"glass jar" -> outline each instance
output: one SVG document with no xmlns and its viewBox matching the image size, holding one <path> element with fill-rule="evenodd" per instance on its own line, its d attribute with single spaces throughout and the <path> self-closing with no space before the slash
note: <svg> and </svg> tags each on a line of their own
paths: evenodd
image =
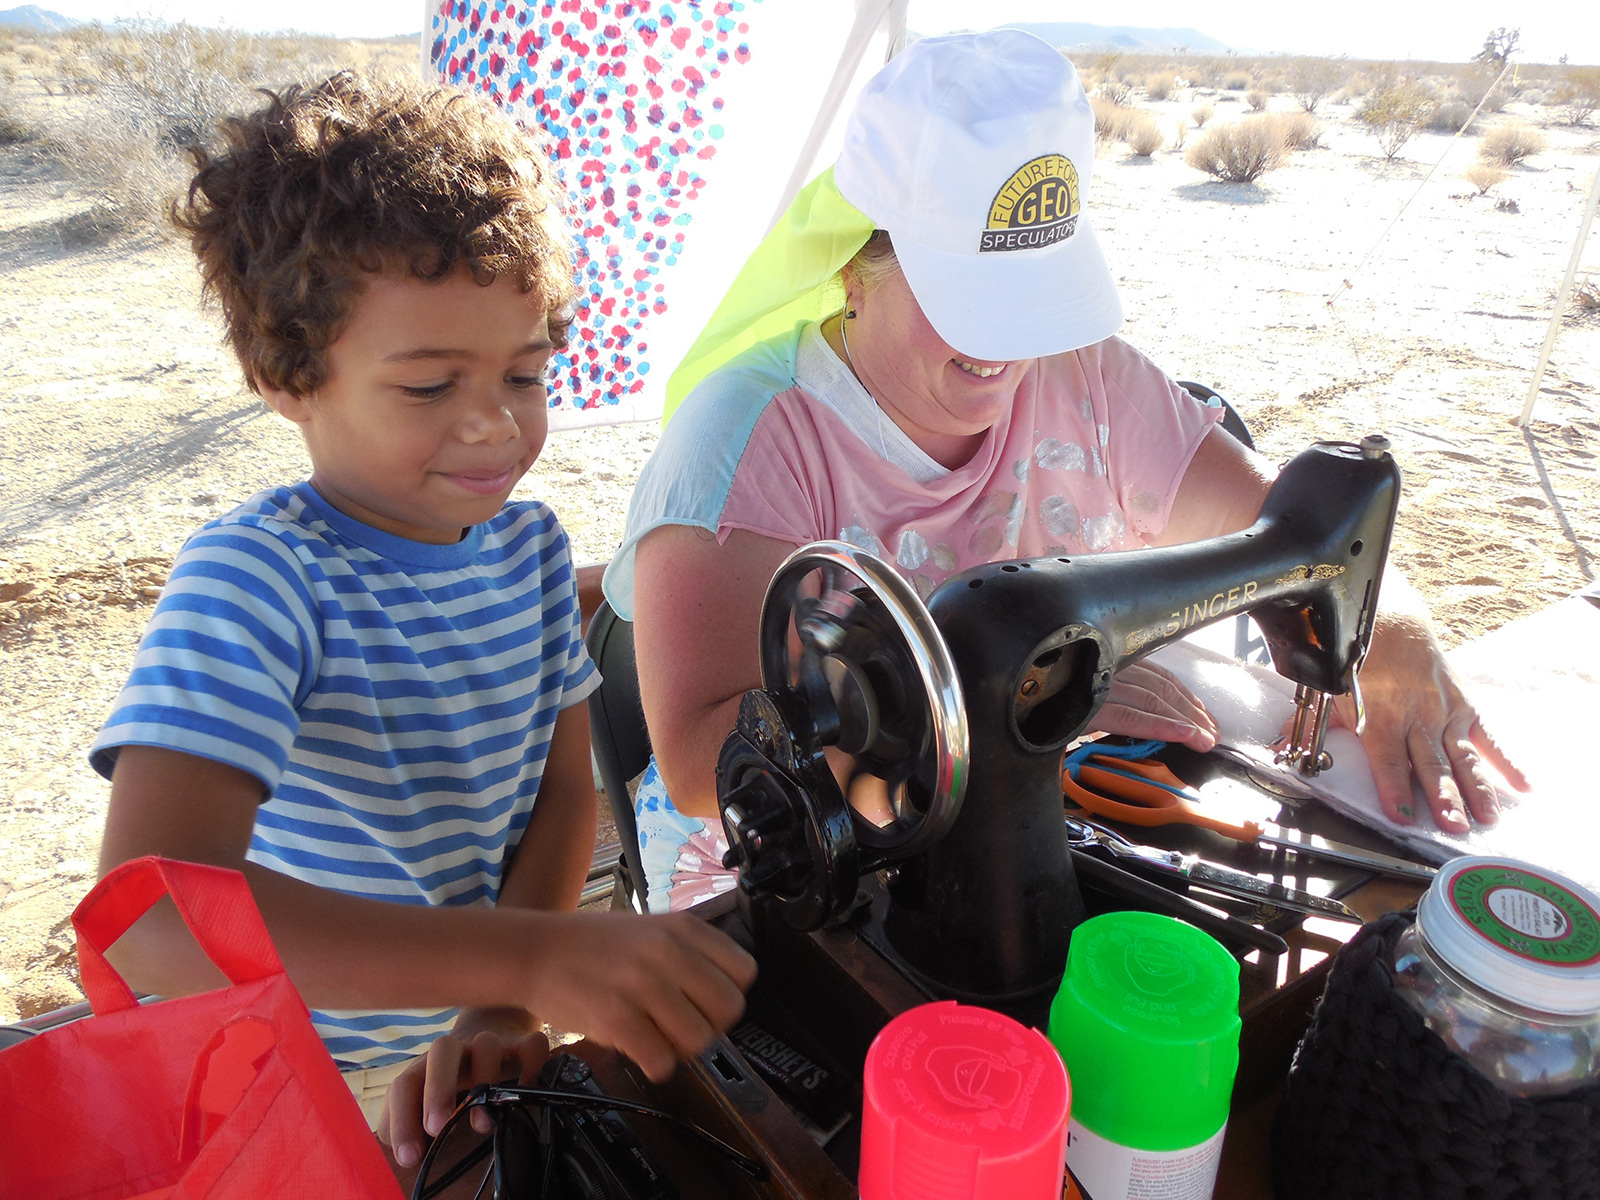
<svg viewBox="0 0 1600 1200">
<path fill-rule="evenodd" d="M 1511 859 L 1460 857 L 1442 867 L 1420 902 L 1416 922 L 1402 933 L 1393 951 L 1394 980 L 1400 995 L 1448 1045 L 1504 1091 L 1524 1098 L 1560 1094 L 1600 1078 L 1600 898 L 1559 875 Z"/>
</svg>

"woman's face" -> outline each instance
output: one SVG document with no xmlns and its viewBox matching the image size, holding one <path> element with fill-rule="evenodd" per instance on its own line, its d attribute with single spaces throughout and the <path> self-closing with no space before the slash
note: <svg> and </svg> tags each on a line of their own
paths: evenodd
<svg viewBox="0 0 1600 1200">
<path fill-rule="evenodd" d="M 860 380 L 886 413 L 926 454 L 951 469 L 968 462 L 990 427 L 1011 407 L 1024 364 L 971 359 L 959 353 L 941 338 L 924 315 L 902 273 L 896 269 L 869 291 L 847 278 L 848 306 L 858 313 L 846 328 L 851 364 Z"/>
</svg>

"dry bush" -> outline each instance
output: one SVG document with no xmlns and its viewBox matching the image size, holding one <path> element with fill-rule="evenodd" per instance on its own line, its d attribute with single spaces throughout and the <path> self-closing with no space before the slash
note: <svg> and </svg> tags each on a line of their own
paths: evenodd
<svg viewBox="0 0 1600 1200">
<path fill-rule="evenodd" d="M 1228 182 L 1250 182 L 1279 165 L 1284 157 L 1283 143 L 1272 119 L 1265 117 L 1247 117 L 1238 121 L 1216 127 L 1206 133 L 1186 152 L 1185 161 L 1189 165 Z"/>
<path fill-rule="evenodd" d="M 1196 128 L 1203 128 L 1206 123 L 1214 114 L 1214 109 L 1208 105 L 1200 105 L 1192 109 L 1190 114 Z"/>
<path fill-rule="evenodd" d="M 1588 123 L 1596 109 L 1600 107 L 1600 67 L 1567 67 L 1561 79 L 1552 92 L 1550 97 L 1560 110 L 1560 118 L 1563 123 L 1574 126 L 1582 126 Z"/>
<path fill-rule="evenodd" d="M 1142 111 L 1129 114 L 1129 119 L 1125 128 L 1124 137 L 1134 157 L 1148 158 L 1165 143 L 1155 115 Z"/>
<path fill-rule="evenodd" d="M 1471 165 L 1465 172 L 1465 178 L 1475 186 L 1479 195 L 1484 195 L 1493 187 L 1508 177 L 1508 173 L 1502 168 L 1481 161 Z"/>
<path fill-rule="evenodd" d="M 1313 113 L 1321 101 L 1344 84 L 1349 76 L 1349 66 L 1340 60 L 1302 56 L 1291 61 L 1287 73 L 1288 90 L 1306 113 Z"/>
<path fill-rule="evenodd" d="M 157 218 L 190 174 L 183 148 L 207 141 L 222 116 L 261 105 L 255 89 L 315 80 L 337 67 L 339 44 L 333 39 L 297 35 L 259 36 L 190 26 L 135 22 L 109 30 L 97 25 L 81 27 L 63 36 L 63 86 L 76 94 L 94 94 L 92 111 L 56 109 L 42 133 L 91 201 L 91 222 L 104 233 L 126 230 Z"/>
<path fill-rule="evenodd" d="M 1222 85 L 1223 89 L 1229 91 L 1243 91 L 1251 87 L 1252 81 L 1250 76 L 1243 72 L 1233 72 L 1226 76 Z"/>
<path fill-rule="evenodd" d="M 1600 315 L 1600 286 L 1593 278 L 1586 278 L 1575 282 L 1572 298 L 1572 306 L 1576 314 L 1583 317 L 1589 317 Z"/>
<path fill-rule="evenodd" d="M 1442 133 L 1455 134 L 1462 131 L 1473 111 L 1473 106 L 1459 99 L 1448 99 L 1439 104 L 1425 122 L 1429 130 Z"/>
<path fill-rule="evenodd" d="M 1095 131 L 1097 140 L 1121 140 L 1124 136 L 1131 110 L 1117 105 L 1107 99 L 1097 96 L 1091 98 L 1090 103 L 1095 116 Z"/>
<path fill-rule="evenodd" d="M 1177 84 L 1176 76 L 1171 72 L 1160 72 L 1145 76 L 1144 84 L 1146 93 L 1149 100 L 1157 102 L 1166 100 L 1176 88 Z"/>
<path fill-rule="evenodd" d="M 1260 90 L 1251 90 L 1246 97 L 1249 108 L 1254 112 L 1265 112 L 1269 98 L 1268 93 Z"/>
<path fill-rule="evenodd" d="M 1276 130 L 1284 149 L 1288 151 L 1302 151 L 1320 147 L 1323 127 L 1308 111 L 1290 113 L 1272 114 L 1268 119 Z"/>
<path fill-rule="evenodd" d="M 1545 149 L 1547 140 L 1539 131 L 1522 122 L 1508 122 L 1498 126 L 1482 137 L 1479 144 L 1479 156 L 1485 162 L 1502 167 L 1508 168 Z"/>
<path fill-rule="evenodd" d="M 1188 122 L 1181 117 L 1175 122 L 1175 131 L 1170 148 L 1174 150 L 1181 150 L 1185 147 L 1188 127 Z"/>
<path fill-rule="evenodd" d="M 1109 76 L 1102 81 L 1097 90 L 1099 95 L 1118 107 L 1125 107 L 1131 102 L 1133 93 L 1133 86 L 1119 78 Z"/>
<path fill-rule="evenodd" d="M 1367 94 L 1356 114 L 1357 119 L 1367 126 L 1377 139 L 1386 159 L 1391 161 L 1397 158 L 1401 149 L 1432 115 L 1436 104 L 1428 92 L 1417 80 L 1408 78 L 1380 83 Z"/>
<path fill-rule="evenodd" d="M 4 92 L 0 92 L 0 146 L 11 145 L 33 141 L 38 135 L 38 130 L 34 123 L 25 116 L 8 86 Z"/>
</svg>

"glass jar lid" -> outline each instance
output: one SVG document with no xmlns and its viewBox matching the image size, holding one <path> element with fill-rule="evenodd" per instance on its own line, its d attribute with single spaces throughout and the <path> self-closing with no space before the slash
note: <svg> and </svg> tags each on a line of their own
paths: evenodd
<svg viewBox="0 0 1600 1200">
<path fill-rule="evenodd" d="M 1564 876 L 1516 860 L 1492 857 L 1459 857 L 1441 867 L 1418 907 L 1418 927 L 1430 946 L 1447 965 L 1482 990 L 1512 1003 L 1547 1013 L 1569 1015 L 1600 1013 L 1600 898 Z"/>
</svg>

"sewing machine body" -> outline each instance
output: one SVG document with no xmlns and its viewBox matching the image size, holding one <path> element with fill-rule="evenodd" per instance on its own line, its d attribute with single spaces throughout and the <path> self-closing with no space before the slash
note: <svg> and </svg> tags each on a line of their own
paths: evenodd
<svg viewBox="0 0 1600 1200">
<path fill-rule="evenodd" d="M 1062 822 L 1061 755 L 1069 741 L 1084 731 L 1109 692 L 1113 672 L 1198 627 L 1248 611 L 1262 629 L 1278 672 L 1319 694 L 1349 693 L 1367 647 L 1399 495 L 1399 472 L 1378 438 L 1360 445 L 1318 443 L 1285 466 L 1251 528 L 1206 542 L 1120 553 L 987 564 L 947 580 L 926 602 L 936 635 L 898 618 L 904 639 L 941 644 L 893 647 L 892 630 L 869 599 L 848 612 L 836 602 L 822 614 L 825 636 L 813 635 L 798 670 L 783 669 L 790 613 L 763 614 L 764 690 L 750 693 L 719 764 L 719 796 L 746 898 L 771 905 L 799 930 L 851 920 L 883 957 L 925 994 L 958 998 L 1021 1014 L 1035 1014 L 1060 980 L 1071 931 L 1085 913 Z M 898 776 L 935 792 L 919 809 L 935 822 L 898 821 L 888 833 L 849 809 L 821 755 L 828 743 L 867 753 L 883 730 L 891 745 L 922 745 L 922 759 Z M 943 655 L 961 720 L 938 717 L 940 676 L 925 660 Z M 857 885 L 878 870 L 886 891 L 874 900 Z M 936 710 L 931 726 L 910 710 L 921 704 Z M 793 595 L 768 594 L 769 609 L 793 602 Z"/>
</svg>

